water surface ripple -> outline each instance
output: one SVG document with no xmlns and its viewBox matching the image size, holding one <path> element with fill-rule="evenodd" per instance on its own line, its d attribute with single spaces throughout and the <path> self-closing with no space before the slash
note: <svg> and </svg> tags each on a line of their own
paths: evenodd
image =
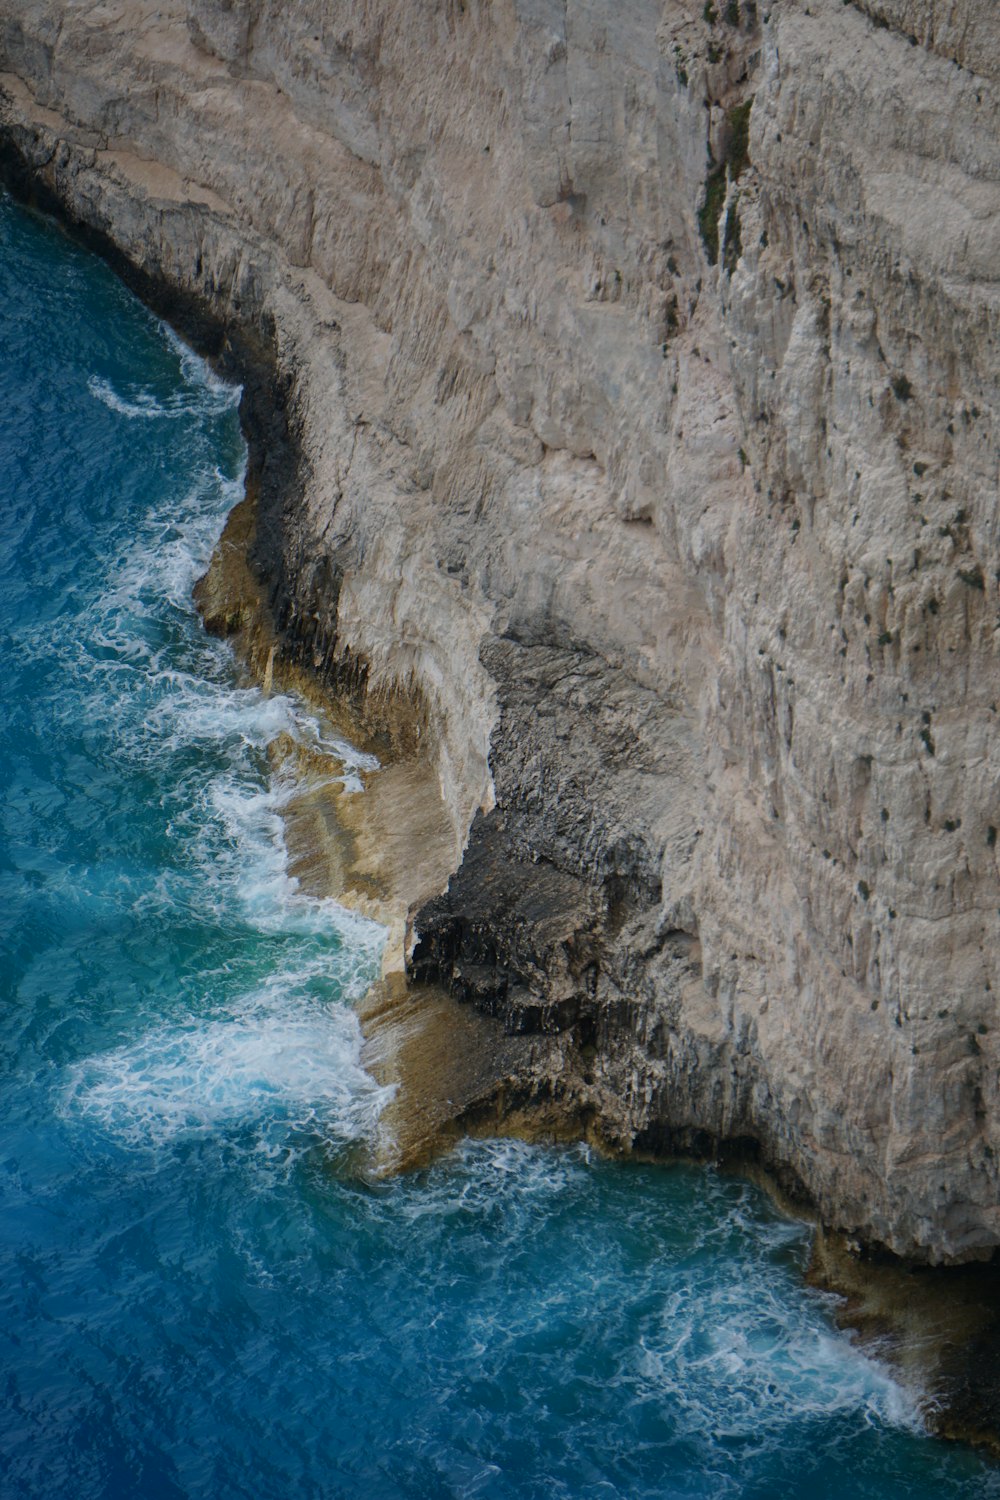
<svg viewBox="0 0 1000 1500">
<path fill-rule="evenodd" d="M 427 1172 L 372 1188 L 352 1173 L 353 1154 L 376 1120 L 383 1095 L 361 1068 L 352 1002 L 379 967 L 380 929 L 298 892 L 286 873 L 279 790 L 268 784 L 265 745 L 280 730 L 314 741 L 325 731 L 299 704 L 240 686 L 227 648 L 201 633 L 190 593 L 243 481 L 237 399 L 98 263 L 53 229 L 0 198 L 0 639 L 2 643 L 0 897 L 0 1491 L 6 1500 L 305 1500 L 309 1497 L 602 1497 L 1000 1497 L 996 1476 L 978 1457 L 927 1439 L 893 1379 L 834 1330 L 828 1302 L 800 1282 L 808 1238 L 749 1185 L 692 1168 L 619 1167 L 591 1159 L 586 1150 L 471 1142 Z"/>
</svg>

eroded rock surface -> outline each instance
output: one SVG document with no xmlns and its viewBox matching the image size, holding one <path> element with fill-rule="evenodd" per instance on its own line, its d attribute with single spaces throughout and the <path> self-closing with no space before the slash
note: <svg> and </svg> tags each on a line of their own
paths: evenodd
<svg viewBox="0 0 1000 1500">
<path fill-rule="evenodd" d="M 609 1142 L 647 1146 L 748 1139 L 815 1199 L 824 1221 L 918 1259 L 955 1261 L 989 1255 L 1000 1241 L 1000 1018 L 997 1013 L 1000 546 L 996 427 L 1000 284 L 1000 25 L 993 0 L 437 0 L 280 6 L 273 0 L 127 0 L 59 5 L 7 0 L 0 7 L 0 124 L 8 160 L 160 285 L 211 309 L 232 344 L 266 343 L 280 373 L 276 427 L 259 442 L 261 507 L 255 565 L 268 581 L 279 628 L 301 658 L 403 720 L 437 768 L 456 870 L 447 892 L 418 915 L 414 965 L 518 1032 L 561 1036 L 583 1111 Z"/>
</svg>

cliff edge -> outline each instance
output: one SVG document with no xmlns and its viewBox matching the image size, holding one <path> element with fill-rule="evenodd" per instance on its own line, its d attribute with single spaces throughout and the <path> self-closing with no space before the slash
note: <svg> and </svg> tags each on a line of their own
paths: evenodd
<svg viewBox="0 0 1000 1500">
<path fill-rule="evenodd" d="M 377 707 L 402 703 L 438 774 L 454 870 L 446 891 L 415 913 L 411 968 L 518 1031 L 560 1039 L 552 1084 L 609 1145 L 652 1150 L 741 1141 L 814 1200 L 826 1224 L 932 1264 L 987 1258 L 999 1245 L 1000 521 L 996 433 L 1000 323 L 1000 16 L 992 0 L 438 0 L 279 4 L 274 0 L 123 0 L 59 6 L 10 0 L 0 6 L 0 133 L 8 162 L 151 279 L 212 310 L 225 336 L 257 337 L 274 356 L 279 423 L 264 436 L 255 564 L 291 650 Z M 267 480 L 279 448 L 295 460 Z"/>
</svg>

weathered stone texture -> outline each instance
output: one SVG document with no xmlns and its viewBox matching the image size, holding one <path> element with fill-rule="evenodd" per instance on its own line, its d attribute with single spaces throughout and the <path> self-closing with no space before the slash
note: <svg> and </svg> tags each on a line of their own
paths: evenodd
<svg viewBox="0 0 1000 1500">
<path fill-rule="evenodd" d="M 422 918 L 415 963 L 516 1027 L 564 1028 L 580 1056 L 580 1089 L 609 1139 L 624 1143 L 749 1138 L 814 1196 L 826 1221 L 915 1257 L 950 1261 L 989 1254 L 1000 1241 L 998 751 L 1000 588 L 997 413 L 1000 309 L 1000 25 L 993 0 L 628 0 L 299 0 L 112 0 L 103 5 L 0 3 L 0 129 L 74 216 L 106 232 L 139 266 L 274 336 L 304 481 L 261 525 L 283 615 L 319 665 L 361 673 L 373 694 L 414 694 L 434 742 L 458 862 L 475 818 L 470 857 Z"/>
</svg>

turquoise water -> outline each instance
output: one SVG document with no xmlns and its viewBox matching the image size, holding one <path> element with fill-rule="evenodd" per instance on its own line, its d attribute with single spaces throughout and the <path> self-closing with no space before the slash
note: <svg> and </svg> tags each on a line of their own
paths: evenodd
<svg viewBox="0 0 1000 1500">
<path fill-rule="evenodd" d="M 0 640 L 2 644 L 0 898 L 0 1495 L 38 1500 L 305 1500 L 309 1497 L 723 1497 L 1000 1496 L 998 1477 L 975 1456 L 924 1437 L 910 1398 L 834 1329 L 829 1302 L 800 1284 L 808 1237 L 747 1184 L 693 1168 L 621 1167 L 593 1160 L 586 1151 L 479 1141 L 420 1175 L 372 1187 L 351 1174 L 352 1149 L 373 1127 L 383 1096 L 359 1066 L 359 1034 L 350 1006 L 378 967 L 380 930 L 297 892 L 285 873 L 279 787 L 269 786 L 263 748 L 279 729 L 316 743 L 327 731 L 295 702 L 240 687 L 227 648 L 202 634 L 189 595 L 240 487 L 244 455 L 233 390 L 221 384 L 96 261 L 0 197 Z"/>
</svg>

